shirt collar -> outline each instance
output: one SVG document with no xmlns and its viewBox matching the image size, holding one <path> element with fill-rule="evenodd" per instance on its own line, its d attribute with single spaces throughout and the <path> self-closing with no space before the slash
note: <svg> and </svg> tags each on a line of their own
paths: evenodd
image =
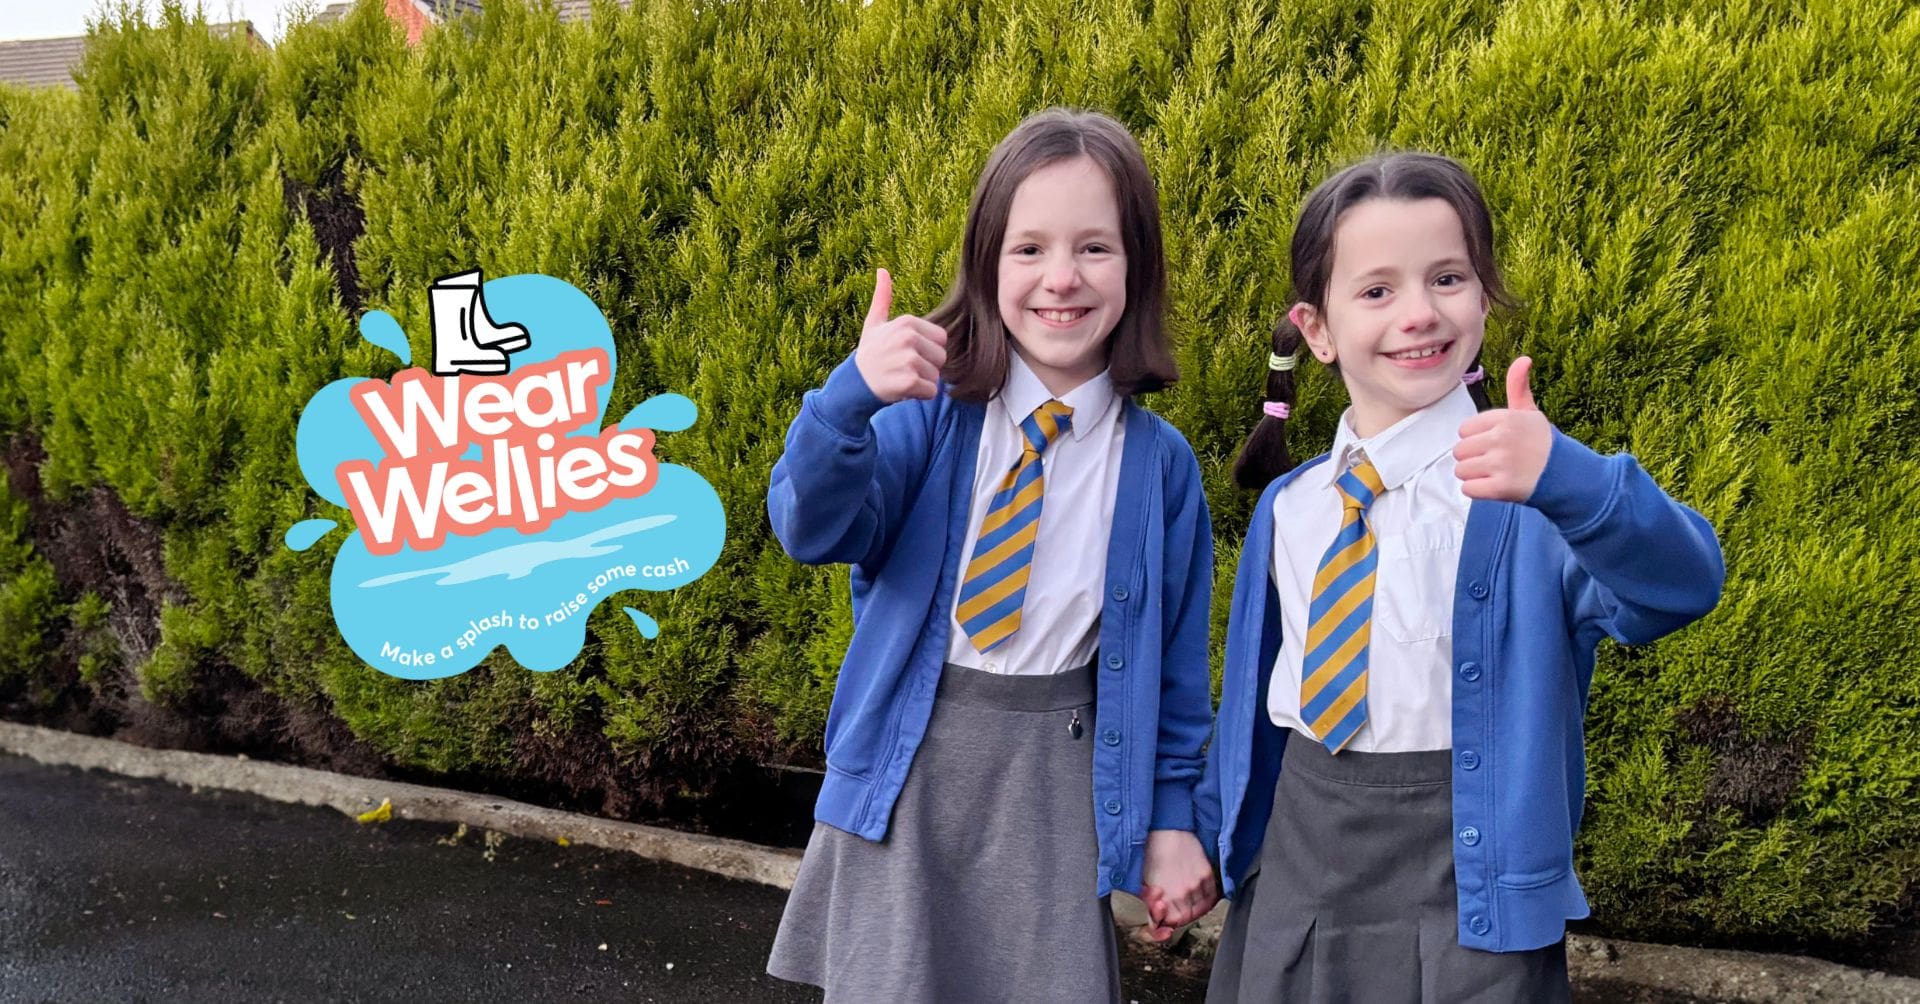
<svg viewBox="0 0 1920 1004">
<path fill-rule="evenodd" d="M 1072 409 L 1068 434 L 1078 441 L 1096 428 L 1117 398 L 1109 371 L 1104 370 L 1058 399 Z M 1017 427 L 1036 409 L 1054 397 L 1019 354 L 1010 350 L 1008 372 L 1000 395 L 1012 421 Z"/>
<path fill-rule="evenodd" d="M 1351 407 L 1343 415 L 1329 456 L 1334 462 L 1326 466 L 1325 484 L 1330 486 L 1358 460 L 1352 451 L 1361 451 L 1374 466 L 1385 488 L 1390 490 L 1406 482 L 1457 443 L 1459 427 L 1478 411 L 1465 384 L 1455 387 L 1438 401 L 1410 415 L 1369 439 L 1363 440 L 1354 434 L 1351 424 Z"/>
</svg>

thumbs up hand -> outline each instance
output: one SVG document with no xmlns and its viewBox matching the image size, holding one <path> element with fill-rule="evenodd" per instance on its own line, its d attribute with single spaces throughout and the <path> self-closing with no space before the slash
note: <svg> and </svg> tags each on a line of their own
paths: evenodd
<svg viewBox="0 0 1920 1004">
<path fill-rule="evenodd" d="M 883 268 L 877 271 L 875 292 L 866 316 L 859 345 L 855 354 L 855 365 L 870 390 L 882 401 L 889 404 L 910 398 L 931 399 L 936 395 L 939 373 L 946 360 L 946 331 L 939 326 L 913 315 L 891 317 L 892 287 L 890 274 Z"/>
<path fill-rule="evenodd" d="M 1507 371 L 1508 408 L 1485 411 L 1464 422 L 1459 431 L 1460 439 L 1452 451 L 1456 461 L 1455 472 L 1468 498 L 1524 503 L 1534 492 L 1551 451 L 1554 426 L 1537 408 L 1529 383 L 1531 358 L 1519 357 Z"/>
</svg>

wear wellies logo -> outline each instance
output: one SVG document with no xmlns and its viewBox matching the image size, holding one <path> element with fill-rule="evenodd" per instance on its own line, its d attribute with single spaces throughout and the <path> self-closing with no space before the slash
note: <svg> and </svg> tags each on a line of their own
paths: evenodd
<svg viewBox="0 0 1920 1004">
<path fill-rule="evenodd" d="M 618 592 L 671 589 L 697 579 L 716 562 L 724 537 L 724 514 L 713 488 L 694 471 L 655 460 L 656 433 L 686 430 L 698 419 L 695 403 L 675 393 L 653 397 L 603 428 L 616 370 L 615 346 L 606 319 L 587 296 L 566 282 L 539 274 L 484 280 L 477 269 L 440 277 L 428 290 L 433 349 L 432 368 L 407 367 L 388 380 L 351 378 L 334 381 L 311 398 L 300 417 L 296 447 L 301 472 L 317 495 L 350 511 L 354 528 L 335 555 L 331 578 L 332 607 L 342 636 L 363 661 L 398 678 L 429 679 L 464 673 L 501 644 L 519 664 L 538 671 L 557 669 L 578 657 L 591 609 Z M 372 310 L 360 320 L 361 337 L 411 363 L 409 343 L 393 316 Z M 304 551 L 337 526 L 331 519 L 298 523 L 286 535 L 287 546 Z M 627 615 L 647 638 L 659 632 L 652 618 L 629 606 Z"/>
</svg>

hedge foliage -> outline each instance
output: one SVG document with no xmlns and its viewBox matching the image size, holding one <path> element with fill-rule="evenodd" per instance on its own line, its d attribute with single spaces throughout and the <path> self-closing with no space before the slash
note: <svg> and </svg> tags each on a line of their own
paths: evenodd
<svg viewBox="0 0 1920 1004">
<path fill-rule="evenodd" d="M 216 37 L 176 9 L 111 16 L 91 41 L 77 93 L 0 88 L 0 435 L 0 701 L 13 716 L 190 745 L 251 744 L 310 761 L 538 786 L 624 816 L 714 788 L 754 761 L 815 759 L 835 669 L 850 629 L 845 571 L 804 568 L 784 557 L 765 525 L 764 485 L 798 398 L 854 346 L 875 265 L 893 270 L 900 310 L 930 309 L 951 277 L 967 193 L 988 148 L 1025 114 L 1054 102 L 1107 109 L 1137 130 L 1162 189 L 1182 383 L 1148 402 L 1186 433 L 1202 459 L 1219 537 L 1219 616 L 1252 502 L 1229 485 L 1230 456 L 1257 414 L 1267 331 L 1285 308 L 1285 243 L 1304 192 L 1338 165 L 1386 146 L 1438 149 L 1472 166 L 1494 204 L 1507 278 L 1525 307 L 1489 331 L 1489 361 L 1532 353 L 1540 403 L 1562 427 L 1601 450 L 1629 450 L 1720 529 L 1731 572 L 1722 607 L 1698 626 L 1645 650 L 1604 649 L 1589 716 L 1590 806 L 1580 849 L 1583 876 L 1604 925 L 1645 936 L 1856 938 L 1913 905 L 1920 875 L 1920 533 L 1920 350 L 1920 11 L 1903 1 L 1521 0 L 647 0 L 563 26 L 549 9 L 492 1 L 409 50 L 370 2 L 336 25 L 296 25 L 274 50 Z M 731 534 L 718 567 L 697 585 L 649 601 L 665 632 L 647 642 L 614 611 L 573 667 L 542 676 L 497 661 L 446 682 L 404 684 L 359 665 L 331 627 L 325 580 L 331 546 L 288 552 L 280 533 L 302 517 L 345 517 L 308 494 L 293 463 L 294 420 L 309 394 L 335 377 L 389 374 L 393 363 L 354 334 L 361 310 L 392 311 L 424 351 L 430 278 L 464 265 L 565 277 L 604 306 L 623 354 L 612 414 L 660 391 L 688 393 L 703 409 L 699 431 L 661 439 L 662 457 L 704 473 L 723 497 Z M 1320 371 L 1305 373 L 1298 430 L 1324 447 L 1345 395 Z"/>
</svg>

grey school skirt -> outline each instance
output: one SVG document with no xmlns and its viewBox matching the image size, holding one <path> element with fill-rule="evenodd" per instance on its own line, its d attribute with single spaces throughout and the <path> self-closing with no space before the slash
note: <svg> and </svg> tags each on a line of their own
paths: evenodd
<svg viewBox="0 0 1920 1004">
<path fill-rule="evenodd" d="M 1114 1002 L 1120 998 L 1117 946 L 1108 902 L 1097 896 L 1098 849 L 1091 789 L 1094 682 L 1092 666 L 1050 676 L 1005 676 L 946 665 L 931 720 L 894 809 L 886 838 L 876 843 L 816 822 L 774 944 L 767 971 L 775 977 L 824 987 L 827 1002 Z"/>
<path fill-rule="evenodd" d="M 1531 952 L 1493 953 L 1464 948 L 1458 943 L 1456 890 L 1452 854 L 1451 751 L 1331 754 L 1309 735 L 1290 735 L 1258 864 L 1240 886 L 1222 932 L 1207 994 L 1208 1004 L 1239 1002 L 1489 1002 L 1566 1002 L 1570 997 L 1564 942 Z"/>
</svg>

